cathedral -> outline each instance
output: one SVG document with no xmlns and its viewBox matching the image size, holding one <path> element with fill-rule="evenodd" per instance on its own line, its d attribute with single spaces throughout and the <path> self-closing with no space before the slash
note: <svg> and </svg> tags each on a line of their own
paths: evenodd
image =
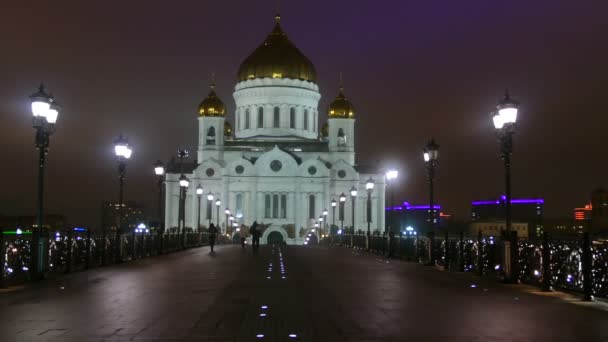
<svg viewBox="0 0 608 342">
<path fill-rule="evenodd" d="M 263 230 L 260 243 L 277 242 L 298 245 L 304 244 L 309 238 L 320 238 L 331 230 L 354 227 L 358 230 L 367 231 L 367 196 L 366 183 L 371 181 L 375 184 L 371 192 L 371 231 L 384 231 L 385 183 L 384 174 L 377 169 L 357 164 L 355 156 L 355 121 L 358 114 L 340 86 L 338 93 L 327 109 L 327 123 L 320 124 L 318 103 L 321 97 L 314 65 L 289 39 L 281 27 L 280 17 L 276 15 L 274 28 L 259 47 L 254 50 L 240 65 L 233 94 L 235 103 L 234 126 L 225 118 L 225 105 L 214 89 L 213 82 L 208 97 L 203 99 L 198 108 L 198 148 L 195 161 L 171 164 L 166 175 L 165 224 L 166 229 L 178 227 L 180 217 L 186 229 L 206 228 L 209 223 L 219 224 L 221 233 L 234 236 L 237 226 L 249 226 L 256 220 Z M 185 193 L 180 193 L 180 179 L 189 181 Z"/>
</svg>

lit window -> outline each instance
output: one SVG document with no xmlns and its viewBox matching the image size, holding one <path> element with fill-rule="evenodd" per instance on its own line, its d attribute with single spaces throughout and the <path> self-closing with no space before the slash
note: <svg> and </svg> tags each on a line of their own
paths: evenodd
<svg viewBox="0 0 608 342">
<path fill-rule="evenodd" d="M 272 76 L 274 78 L 282 78 L 282 74 L 280 73 L 273 73 Z"/>
</svg>

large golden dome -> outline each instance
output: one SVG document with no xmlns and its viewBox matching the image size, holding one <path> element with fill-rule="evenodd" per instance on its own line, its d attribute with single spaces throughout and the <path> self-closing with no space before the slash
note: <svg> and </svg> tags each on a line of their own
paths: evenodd
<svg viewBox="0 0 608 342">
<path fill-rule="evenodd" d="M 224 116 L 225 108 L 224 104 L 221 100 L 216 94 L 214 90 L 215 86 L 213 82 L 210 86 L 211 90 L 207 97 L 199 104 L 198 110 L 199 116 Z"/>
<path fill-rule="evenodd" d="M 350 101 L 346 98 L 343 92 L 343 88 L 341 85 L 338 96 L 332 102 L 329 106 L 328 113 L 329 118 L 349 118 L 351 119 L 355 117 L 355 111 L 354 107 Z"/>
<path fill-rule="evenodd" d="M 310 61 L 289 39 L 280 26 L 280 16 L 277 14 L 275 27 L 265 40 L 241 65 L 238 72 L 239 81 L 258 78 L 284 78 L 297 79 L 316 82 L 316 73 L 314 65 Z"/>
</svg>

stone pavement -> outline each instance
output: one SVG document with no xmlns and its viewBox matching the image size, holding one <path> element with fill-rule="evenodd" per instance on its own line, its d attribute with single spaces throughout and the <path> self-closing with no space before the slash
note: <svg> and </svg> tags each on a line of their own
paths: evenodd
<svg viewBox="0 0 608 342">
<path fill-rule="evenodd" d="M 303 247 L 264 247 L 255 255 L 249 248 L 243 252 L 239 246 L 219 246 L 213 255 L 205 247 L 115 266 L 91 270 L 44 281 L 20 290 L 0 292 L 0 341 L 336 341 L 608 341 L 608 312 L 603 304 L 572 301 L 566 295 L 537 293 L 529 287 L 499 284 L 489 279 L 480 279 L 470 274 L 449 273 L 417 264 L 385 259 L 345 248 Z"/>
</svg>

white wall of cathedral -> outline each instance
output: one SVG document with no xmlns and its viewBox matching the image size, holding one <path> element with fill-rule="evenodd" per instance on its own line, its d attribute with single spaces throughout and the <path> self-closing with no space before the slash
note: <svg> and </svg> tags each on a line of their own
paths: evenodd
<svg viewBox="0 0 608 342">
<path fill-rule="evenodd" d="M 225 118 L 222 116 L 212 117 L 198 117 L 198 142 L 197 161 L 201 161 L 207 158 L 214 158 L 219 160 L 223 159 L 224 133 L 224 126 Z"/>
<path fill-rule="evenodd" d="M 278 78 L 259 79 L 240 81 L 236 86 L 233 95 L 236 104 L 234 133 L 236 139 L 260 137 L 268 137 L 289 139 L 298 138 L 317 139 L 319 130 L 318 123 L 318 103 L 321 97 L 317 85 L 309 81 Z"/>
<path fill-rule="evenodd" d="M 365 189 L 365 183 L 370 176 L 376 185 L 372 194 L 372 215 L 371 230 L 384 231 L 384 196 L 385 188 L 383 175 L 362 175 L 357 173 L 350 163 L 340 160 L 333 162 L 330 169 L 317 158 L 327 159 L 328 155 L 324 153 L 311 154 L 304 157 L 300 165 L 287 153 L 276 148 L 261 155 L 254 165 L 233 151 L 225 154 L 226 160 L 218 160 L 211 158 L 204 160 L 193 173 L 186 175 L 190 180 L 186 201 L 186 227 L 196 228 L 198 220 L 198 198 L 195 194 L 196 187 L 200 184 L 205 191 L 201 199 L 201 226 L 208 227 L 207 212 L 208 214 L 207 196 L 210 192 L 215 197 L 211 207 L 212 222 L 217 223 L 218 215 L 215 200 L 220 199 L 219 215 L 220 227 L 225 230 L 226 217 L 224 212 L 227 207 L 236 218 L 237 212 L 241 216 L 238 220 L 239 224 L 251 225 L 255 221 L 277 227 L 285 225 L 294 225 L 296 235 L 288 243 L 301 244 L 304 240 L 300 237 L 302 229 L 308 230 L 314 227 L 314 223 L 322 214 L 324 209 L 328 210 L 327 222 L 337 226 L 352 227 L 352 201 L 349 193 L 353 185 L 359 191 L 355 203 L 355 228 L 365 231 L 367 227 L 367 195 Z M 167 188 L 165 224 L 167 228 L 178 226 L 179 190 L 177 174 L 167 174 L 166 183 Z M 348 197 L 344 205 L 344 221 L 340 221 L 339 204 L 334 211 L 331 206 L 331 199 L 338 201 L 342 192 Z M 277 172 L 272 169 L 271 165 L 274 160 L 281 162 L 281 167 Z"/>
</svg>

